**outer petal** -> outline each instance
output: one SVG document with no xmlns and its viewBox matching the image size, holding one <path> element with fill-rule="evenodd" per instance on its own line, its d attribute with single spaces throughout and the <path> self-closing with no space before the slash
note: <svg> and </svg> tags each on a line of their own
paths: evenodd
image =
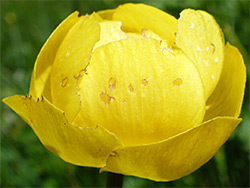
<svg viewBox="0 0 250 188">
<path fill-rule="evenodd" d="M 63 112 L 56 107 L 52 104 L 45 98 L 41 98 L 37 101 L 30 97 L 26 97 L 17 95 L 12 97 L 6 98 L 2 101 L 10 107 L 30 125 L 41 141 L 46 148 L 59 157 L 68 162 L 78 165 L 86 166 L 101 167 L 105 165 L 105 161 L 107 157 L 113 149 L 117 148 L 120 144 L 116 137 L 111 133 L 110 133 L 100 126 L 96 126 L 95 128 L 83 128 L 77 127 L 69 123 L 65 117 Z"/>
<path fill-rule="evenodd" d="M 241 120 L 239 119 L 228 117 L 220 117 L 204 123 L 196 127 L 164 141 L 156 144 L 121 148 L 114 151 L 107 160 L 107 165 L 100 171 L 108 171 L 125 174 L 126 175 L 133 175 L 157 181 L 168 181 L 177 179 L 189 174 L 197 169 L 211 158 L 232 133 Z"/>
<path fill-rule="evenodd" d="M 180 17 L 178 21 L 178 31 L 176 37 L 176 45 L 183 50 L 186 54 L 195 64 L 199 71 L 204 85 L 206 98 L 208 98 L 218 83 L 223 65 L 224 55 L 224 39 L 222 35 L 221 31 L 218 25 L 212 16 L 207 13 L 203 11 L 196 11 L 188 9 L 181 12 Z"/>
<path fill-rule="evenodd" d="M 80 17 L 78 22 L 74 25 L 63 41 L 59 49 L 54 62 L 51 73 L 51 93 L 52 99 L 54 104 L 65 112 L 66 117 L 71 121 L 75 116 L 81 107 L 81 102 L 79 97 L 76 91 L 77 89 L 77 84 L 79 80 L 84 74 L 84 72 L 89 62 L 91 56 L 92 50 L 95 44 L 100 38 L 100 34 L 99 17 L 94 13 L 89 16 Z"/>
<path fill-rule="evenodd" d="M 74 24 L 77 22 L 78 18 L 78 12 L 74 12 L 63 21 L 56 29 L 51 35 L 41 50 L 36 60 L 33 71 L 31 80 L 30 89 L 29 93 L 36 98 L 42 95 L 46 96 L 47 99 L 51 101 L 51 95 L 50 76 L 51 70 L 57 51 L 65 36 Z"/>
<path fill-rule="evenodd" d="M 96 49 L 92 56 L 90 64 L 87 69 L 87 74 L 81 81 L 78 86 L 78 92 L 81 97 L 83 107 L 73 123 L 79 126 L 91 126 L 97 124 L 102 126 L 117 135 L 121 142 L 127 145 L 133 145 L 146 144 L 160 141 L 184 131 L 202 122 L 205 111 L 205 103 L 203 86 L 196 68 L 190 60 L 179 50 L 174 50 L 171 52 L 161 49 L 160 42 L 154 39 L 140 39 L 131 38 L 109 43 Z"/>
<path fill-rule="evenodd" d="M 102 19 L 107 20 L 112 20 L 113 15 L 115 11 L 115 9 L 109 9 L 105 10 L 102 10 L 97 12 L 97 13 Z"/>
<path fill-rule="evenodd" d="M 143 4 L 135 4 L 127 3 L 129 4 L 125 4 L 118 7 L 113 14 L 113 20 L 123 21 L 122 29 L 126 32 L 135 32 L 140 33 L 143 29 L 147 29 L 151 30 L 162 38 L 168 41 L 170 44 L 174 45 L 175 38 L 174 33 L 177 32 L 177 19 L 172 16 L 154 7 Z"/>
<path fill-rule="evenodd" d="M 205 120 L 211 119 L 217 116 L 229 116 L 238 117 L 240 114 L 242 104 L 244 95 L 245 84 L 246 80 L 246 70 L 242 56 L 238 50 L 238 49 L 234 47 L 227 43 L 225 50 L 225 56 L 224 65 L 219 83 L 213 93 L 210 97 L 207 102 L 207 109 L 205 117 Z"/>
</svg>

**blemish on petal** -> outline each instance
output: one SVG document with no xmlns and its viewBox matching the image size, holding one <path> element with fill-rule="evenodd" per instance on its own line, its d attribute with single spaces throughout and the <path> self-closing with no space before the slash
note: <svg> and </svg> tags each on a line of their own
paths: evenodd
<svg viewBox="0 0 250 188">
<path fill-rule="evenodd" d="M 173 81 L 174 86 L 178 87 L 182 85 L 183 82 L 181 78 L 178 78 Z"/>
<path fill-rule="evenodd" d="M 41 97 L 38 97 L 36 101 L 38 102 L 42 102 L 43 100 L 43 96 L 39 96 Z"/>
<path fill-rule="evenodd" d="M 211 75 L 211 79 L 214 80 L 214 75 Z"/>
<path fill-rule="evenodd" d="M 40 98 L 40 102 L 43 102 L 44 99 L 42 95 Z"/>
<path fill-rule="evenodd" d="M 119 156 L 116 151 L 112 151 L 110 154 L 110 156 L 115 157 L 119 157 Z"/>
<path fill-rule="evenodd" d="M 214 55 L 215 51 L 215 44 L 214 43 L 210 43 L 210 44 L 212 47 L 213 48 L 212 52 Z"/>
<path fill-rule="evenodd" d="M 108 105 L 110 103 L 111 99 L 111 97 L 106 93 L 102 92 L 100 95 L 100 98 L 102 102 L 106 105 Z"/>
<path fill-rule="evenodd" d="M 115 89 L 116 85 L 116 81 L 113 77 L 109 79 L 109 85 L 108 89 L 111 91 Z"/>
<path fill-rule="evenodd" d="M 74 78 L 77 79 L 81 78 L 85 73 L 86 71 L 86 69 L 83 69 L 79 71 L 79 73 L 74 75 Z"/>
<path fill-rule="evenodd" d="M 104 145 L 100 146 L 97 152 L 96 153 L 96 154 L 100 153 L 103 149 Z"/>
<path fill-rule="evenodd" d="M 134 92 L 134 89 L 132 85 L 130 84 L 128 87 L 128 91 L 132 93 Z"/>
<path fill-rule="evenodd" d="M 25 96 L 22 96 L 20 97 L 25 100 L 30 97 L 29 96 L 27 93 Z"/>
<path fill-rule="evenodd" d="M 147 86 L 148 84 L 148 78 L 143 78 L 142 80 L 141 78 L 141 83 L 143 86 Z"/>
<path fill-rule="evenodd" d="M 26 102 L 23 102 L 24 107 L 27 108 L 28 108 L 28 106 Z"/>
<path fill-rule="evenodd" d="M 209 47 L 206 47 L 206 51 L 208 52 L 209 51 Z"/>
<path fill-rule="evenodd" d="M 146 38 L 144 37 L 146 37 L 146 32 L 147 30 L 146 29 L 142 29 L 141 33 L 142 37 Z"/>
<path fill-rule="evenodd" d="M 66 86 L 68 81 L 68 77 L 66 77 L 62 80 L 61 85 L 63 87 L 65 87 Z"/>
</svg>

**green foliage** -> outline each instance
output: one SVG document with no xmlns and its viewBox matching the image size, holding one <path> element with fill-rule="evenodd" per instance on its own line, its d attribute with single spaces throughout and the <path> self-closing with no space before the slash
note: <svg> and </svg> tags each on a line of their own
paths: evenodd
<svg viewBox="0 0 250 188">
<path fill-rule="evenodd" d="M 2 0 L 0 5 L 1 9 L 1 99 L 16 94 L 24 94 L 28 93 L 30 77 L 36 57 L 40 49 L 50 34 L 61 21 L 68 15 L 75 10 L 79 10 L 81 14 L 89 13 L 103 9 L 114 8 L 126 2 L 139 2 L 152 5 L 178 17 L 181 10 L 185 8 L 190 8 L 206 10 L 213 15 L 218 22 L 225 34 L 225 38 L 240 49 L 243 55 L 249 76 L 249 59 L 248 55 L 249 43 L 249 1 L 245 0 L 215 0 L 211 1 L 199 0 L 169 0 L 161 1 L 157 0 L 151 1 L 117 1 L 113 0 L 91 1 L 12 1 Z M 106 181 L 107 173 L 99 174 L 99 169 L 74 166 L 63 161 L 46 150 L 35 135 L 30 127 L 28 126 L 15 114 L 5 105 L 1 103 L 1 172 L 0 187 L 104 187 Z M 250 107 L 249 94 L 249 82 L 247 82 L 246 93 L 242 113 L 243 121 L 229 140 L 217 153 L 214 158 L 195 172 L 176 181 L 164 183 L 159 183 L 135 177 L 125 177 L 124 183 L 124 187 L 242 187 L 249 187 L 249 152 L 250 148 L 249 143 L 250 124 L 249 111 Z"/>
</svg>

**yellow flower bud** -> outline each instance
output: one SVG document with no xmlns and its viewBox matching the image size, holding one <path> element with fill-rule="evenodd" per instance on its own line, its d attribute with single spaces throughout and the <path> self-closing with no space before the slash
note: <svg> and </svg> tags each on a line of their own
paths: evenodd
<svg viewBox="0 0 250 188">
<path fill-rule="evenodd" d="M 240 122 L 239 116 L 243 99 L 246 79 L 246 72 L 244 63 L 241 55 L 237 48 L 225 43 L 222 31 L 212 16 L 203 11 L 187 9 L 182 11 L 178 20 L 172 16 L 153 7 L 142 4 L 124 4 L 113 10 L 106 10 L 88 15 L 78 17 L 78 12 L 74 12 L 59 25 L 49 38 L 41 50 L 36 60 L 31 80 L 29 96 L 12 96 L 2 100 L 29 124 L 47 149 L 69 163 L 84 166 L 98 167 L 103 171 L 107 171 L 146 178 L 157 181 L 168 181 L 177 179 L 194 171 L 209 160 L 229 137 Z"/>
</svg>

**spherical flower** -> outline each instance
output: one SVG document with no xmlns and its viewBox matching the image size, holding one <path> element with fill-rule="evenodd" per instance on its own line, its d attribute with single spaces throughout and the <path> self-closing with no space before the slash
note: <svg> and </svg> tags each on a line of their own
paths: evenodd
<svg viewBox="0 0 250 188">
<path fill-rule="evenodd" d="M 124 4 L 113 10 L 106 10 L 78 17 L 78 12 L 74 12 L 59 25 L 49 38 L 41 50 L 35 63 L 31 81 L 29 95 L 25 96 L 18 95 L 6 98 L 3 101 L 25 120 L 32 128 L 44 146 L 50 151 L 67 162 L 82 166 L 98 167 L 103 171 L 107 171 L 146 178 L 157 181 L 168 181 L 177 179 L 194 171 L 209 160 L 229 137 L 240 122 L 239 117 L 243 100 L 246 77 L 246 71 L 242 57 L 238 49 L 228 43 L 225 45 L 223 34 L 213 17 L 204 11 L 188 9 L 182 11 L 178 20 L 172 16 L 153 7 L 142 4 Z"/>
</svg>

